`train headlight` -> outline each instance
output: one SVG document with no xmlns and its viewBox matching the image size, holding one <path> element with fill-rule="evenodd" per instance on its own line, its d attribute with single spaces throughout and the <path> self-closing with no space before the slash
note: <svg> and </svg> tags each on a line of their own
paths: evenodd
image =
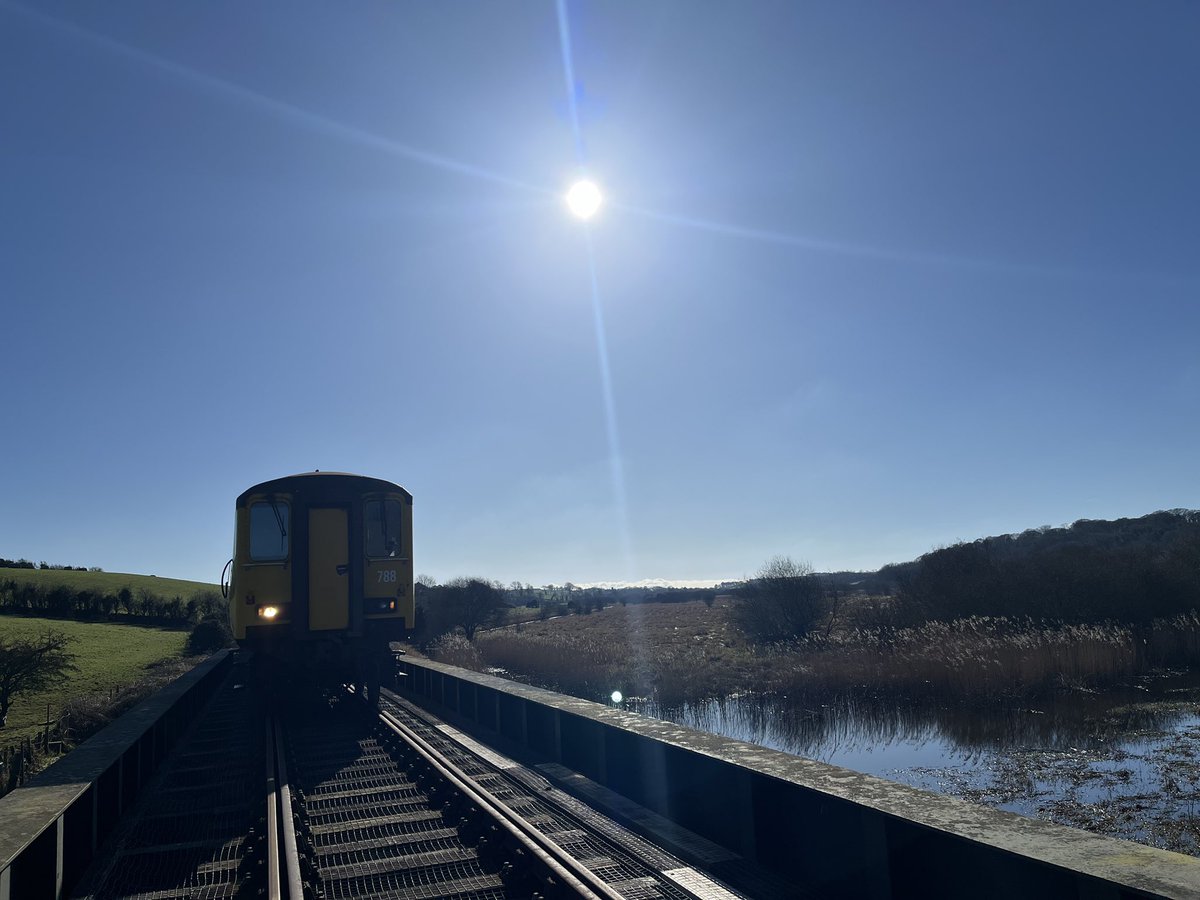
<svg viewBox="0 0 1200 900">
<path fill-rule="evenodd" d="M 258 612 L 259 616 L 268 620 L 272 620 L 276 618 L 281 610 L 276 606 L 268 605 L 266 606 L 259 607 Z"/>
</svg>

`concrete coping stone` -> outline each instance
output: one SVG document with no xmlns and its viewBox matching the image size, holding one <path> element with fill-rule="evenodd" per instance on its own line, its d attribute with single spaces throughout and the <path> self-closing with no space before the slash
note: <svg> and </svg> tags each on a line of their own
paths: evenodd
<svg viewBox="0 0 1200 900">
<path fill-rule="evenodd" d="M 0 871 L 9 866 L 36 837 L 68 810 L 122 755 L 148 732 L 179 700 L 228 658 L 229 650 L 221 650 L 196 666 L 119 717 L 22 786 L 0 799 Z"/>
<path fill-rule="evenodd" d="M 1054 866 L 1148 892 L 1173 897 L 1200 897 L 1200 862 L 1198 858 L 998 810 L 724 736 L 720 736 L 505 679 L 423 659 L 405 658 L 403 663 L 422 667 L 452 677 L 717 760 L 758 775 L 871 809 L 888 816 Z M 412 690 L 408 679 L 402 687 Z"/>
</svg>

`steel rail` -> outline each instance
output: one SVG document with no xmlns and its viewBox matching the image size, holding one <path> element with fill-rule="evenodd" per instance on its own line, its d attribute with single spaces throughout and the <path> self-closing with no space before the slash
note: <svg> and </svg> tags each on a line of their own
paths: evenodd
<svg viewBox="0 0 1200 900">
<path fill-rule="evenodd" d="M 268 883 L 267 890 L 268 900 L 282 900 L 278 854 L 278 796 L 274 755 L 271 751 L 274 745 L 273 722 L 269 716 L 265 723 L 267 751 L 265 755 L 267 790 L 266 830 L 267 874 Z"/>
<path fill-rule="evenodd" d="M 299 863 L 299 856 L 287 769 L 280 726 L 277 719 L 274 723 L 277 779 L 281 822 L 284 844 L 284 861 L 287 878 L 288 896 L 289 900 L 303 900 L 304 892 Z"/>
<path fill-rule="evenodd" d="M 623 900 L 623 895 L 615 891 L 594 873 L 526 821 L 504 803 L 457 772 L 431 744 L 387 710 L 378 713 L 381 721 L 408 745 L 468 800 L 489 816 L 528 852 L 575 894 L 588 900 Z"/>
<path fill-rule="evenodd" d="M 266 721 L 266 763 L 268 784 L 267 833 L 267 900 L 304 900 L 304 891 L 299 865 L 298 848 L 281 730 L 278 721 L 272 716 Z"/>
</svg>

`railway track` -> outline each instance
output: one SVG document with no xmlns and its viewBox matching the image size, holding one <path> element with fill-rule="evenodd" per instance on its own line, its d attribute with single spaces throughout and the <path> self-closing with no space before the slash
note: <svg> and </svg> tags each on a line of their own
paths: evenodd
<svg viewBox="0 0 1200 900">
<path fill-rule="evenodd" d="M 524 833 L 498 802 L 476 787 L 388 712 L 373 721 L 344 706 L 319 721 L 300 722 L 289 728 L 288 739 L 311 896 L 329 898 L 464 896 L 486 898 L 545 896 L 612 898 L 618 896 L 587 870 Z"/>
<path fill-rule="evenodd" d="M 640 836 L 592 806 L 565 792 L 537 769 L 526 767 L 480 744 L 385 689 L 381 717 L 399 724 L 421 738 L 436 754 L 491 797 L 522 827 L 538 832 L 541 837 L 603 882 L 611 893 L 627 898 L 703 898 L 707 900 L 730 900 L 741 895 L 714 880 L 649 839 Z M 751 896 L 765 898 L 797 897 L 796 888 L 743 863 L 735 855 L 692 834 L 676 828 L 679 845 L 693 851 L 695 859 L 721 860 L 729 874 L 736 876 Z"/>
<path fill-rule="evenodd" d="M 215 900 L 252 897 L 273 900 L 334 900 L 338 898 L 588 898 L 592 900 L 686 898 L 729 900 L 739 896 L 552 786 L 544 777 L 471 742 L 389 693 L 376 716 L 351 697 L 337 703 L 277 704 L 251 688 L 245 666 L 235 668 L 179 751 L 166 763 L 143 800 L 129 813 L 101 863 L 85 879 L 76 895 L 95 900 Z"/>
</svg>

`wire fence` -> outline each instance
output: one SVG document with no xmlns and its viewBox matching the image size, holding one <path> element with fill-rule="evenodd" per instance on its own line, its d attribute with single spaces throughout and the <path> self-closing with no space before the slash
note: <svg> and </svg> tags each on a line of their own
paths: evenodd
<svg viewBox="0 0 1200 900">
<path fill-rule="evenodd" d="M 51 717 L 49 705 L 47 708 L 47 716 L 39 731 L 32 736 L 27 736 L 12 745 L 0 747 L 0 797 L 23 785 L 52 761 L 66 752 L 71 744 L 70 712 L 64 711 L 55 718 Z"/>
</svg>

